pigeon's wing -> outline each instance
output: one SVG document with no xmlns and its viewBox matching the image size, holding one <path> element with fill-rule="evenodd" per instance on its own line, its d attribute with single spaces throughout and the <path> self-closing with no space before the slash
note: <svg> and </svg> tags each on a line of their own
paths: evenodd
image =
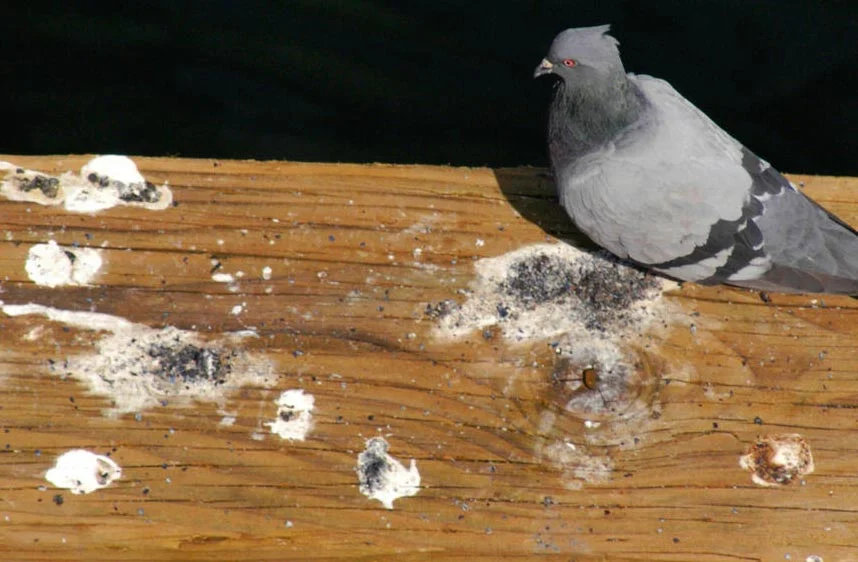
<svg viewBox="0 0 858 562">
<path fill-rule="evenodd" d="M 654 116 L 662 122 L 645 141 L 631 139 L 627 148 L 619 138 L 614 153 L 600 163 L 601 177 L 591 182 L 596 188 L 581 191 L 584 200 L 576 203 L 596 210 L 581 219 L 586 224 L 590 220 L 597 242 L 641 264 L 677 278 L 709 284 L 725 283 L 765 290 L 788 292 L 824 292 L 858 294 L 858 233 L 795 189 L 782 175 L 727 134 L 665 82 L 647 77 L 636 77 L 655 108 Z M 617 218 L 613 223 L 597 213 L 605 209 Z"/>
<path fill-rule="evenodd" d="M 665 262 L 645 264 L 669 275 L 708 284 L 724 283 L 758 289 L 785 292 L 818 292 L 858 294 L 858 233 L 842 221 L 796 190 L 781 174 L 747 150 L 743 149 L 742 167 L 751 180 L 748 197 L 742 206 L 741 216 L 736 220 L 718 220 L 710 226 L 706 242 L 696 245 L 692 252 Z"/>
<path fill-rule="evenodd" d="M 799 192 L 777 171 L 763 163 L 760 172 L 753 174 L 755 191 L 766 193 L 762 198 L 762 213 L 754 220 L 763 238 L 756 264 L 751 263 L 734 271 L 725 271 L 726 278 L 713 280 L 765 290 L 794 292 L 836 293 L 858 295 L 858 232 L 841 220 Z M 756 160 L 748 151 L 746 161 Z"/>
</svg>

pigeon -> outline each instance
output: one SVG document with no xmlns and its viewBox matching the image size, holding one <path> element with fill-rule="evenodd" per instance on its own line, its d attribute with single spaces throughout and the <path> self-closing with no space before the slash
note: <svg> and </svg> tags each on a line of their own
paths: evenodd
<svg viewBox="0 0 858 562">
<path fill-rule="evenodd" d="M 551 165 L 561 203 L 577 227 L 597 244 L 620 257 L 672 278 L 704 284 L 727 284 L 768 292 L 858 294 L 858 232 L 797 190 L 784 176 L 729 135 L 664 80 L 625 72 L 616 39 L 609 35 L 610 25 L 564 30 L 555 38 L 546 57 L 534 70 L 534 77 L 552 74 L 558 78 L 550 107 L 548 140 Z"/>
</svg>

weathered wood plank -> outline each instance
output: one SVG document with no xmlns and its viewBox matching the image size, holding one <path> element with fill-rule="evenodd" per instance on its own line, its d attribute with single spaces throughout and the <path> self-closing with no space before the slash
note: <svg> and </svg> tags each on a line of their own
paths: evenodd
<svg viewBox="0 0 858 562">
<path fill-rule="evenodd" d="M 540 171 L 141 158 L 136 161 L 149 182 L 168 183 L 176 203 L 163 211 L 123 206 L 88 214 L 0 198 L 0 427 L 0 554 L 14 560 L 451 560 L 698 560 L 858 560 L 855 411 L 858 406 L 858 305 L 847 297 L 761 295 L 738 289 L 687 285 L 643 301 L 655 320 L 607 320 L 607 333 L 575 327 L 573 337 L 563 334 L 566 317 L 520 300 L 563 276 L 546 274 L 552 262 L 541 262 L 506 293 L 481 293 L 476 283 L 487 259 L 563 238 L 586 245 L 555 203 L 549 179 Z M 169 362 L 143 341 L 170 326 L 186 331 L 185 351 L 168 374 L 137 373 L 138 379 L 167 388 L 152 405 L 120 412 L 133 394 L 97 395 L 86 384 L 141 349 Z M 391 511 L 360 493 L 355 467 L 368 439 L 381 435 L 405 467 L 415 458 L 422 482 L 415 496 L 398 498 Z M 756 485 L 738 461 L 761 435 L 799 434 L 812 450 L 816 471 L 774 488 Z M 34 284 L 25 268 L 31 247 L 53 240 L 66 249 L 101 248 L 102 268 L 90 285 L 53 287 Z M 88 495 L 71 495 L 43 478 L 58 456 L 72 448 L 110 455 L 122 468 L 122 478 Z M 281 391 L 298 388 L 314 397 L 313 424 L 305 440 L 284 440 L 271 432 Z M 852 224 L 858 224 L 858 179 L 796 176 L 808 193 Z M 214 384 L 211 401 L 184 400 L 172 385 L 205 348 L 216 354 L 226 384 Z M 32 303 L 58 311 L 97 312 L 135 323 L 132 338 L 73 325 L 105 317 L 18 315 L 14 306 Z M 55 174 L 80 168 L 89 157 L 2 157 L 18 166 Z M 624 306 L 620 289 L 595 297 L 599 307 Z M 585 285 L 581 279 L 544 300 L 549 307 Z M 442 330 L 457 318 L 466 326 L 455 338 Z M 598 372 L 591 388 L 583 384 L 588 360 Z M 536 318 L 524 336 L 522 317 Z M 214 280 L 212 274 L 231 274 L 232 281 Z M 251 328 L 256 336 L 227 336 Z M 480 324 L 476 313 L 496 315 Z"/>
</svg>

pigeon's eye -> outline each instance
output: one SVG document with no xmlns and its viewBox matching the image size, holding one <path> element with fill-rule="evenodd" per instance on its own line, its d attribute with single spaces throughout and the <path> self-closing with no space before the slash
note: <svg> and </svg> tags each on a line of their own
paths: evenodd
<svg viewBox="0 0 858 562">
<path fill-rule="evenodd" d="M 577 66 L 577 61 L 573 59 L 565 59 L 561 62 L 563 62 L 564 66 L 571 68 Z"/>
</svg>

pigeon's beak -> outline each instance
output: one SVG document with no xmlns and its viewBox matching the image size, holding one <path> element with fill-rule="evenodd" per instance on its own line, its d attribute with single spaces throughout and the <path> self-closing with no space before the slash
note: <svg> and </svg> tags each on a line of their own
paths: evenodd
<svg viewBox="0 0 858 562">
<path fill-rule="evenodd" d="M 534 71 L 533 77 L 536 78 L 549 73 L 553 72 L 553 64 L 549 61 L 544 58 Z"/>
</svg>

